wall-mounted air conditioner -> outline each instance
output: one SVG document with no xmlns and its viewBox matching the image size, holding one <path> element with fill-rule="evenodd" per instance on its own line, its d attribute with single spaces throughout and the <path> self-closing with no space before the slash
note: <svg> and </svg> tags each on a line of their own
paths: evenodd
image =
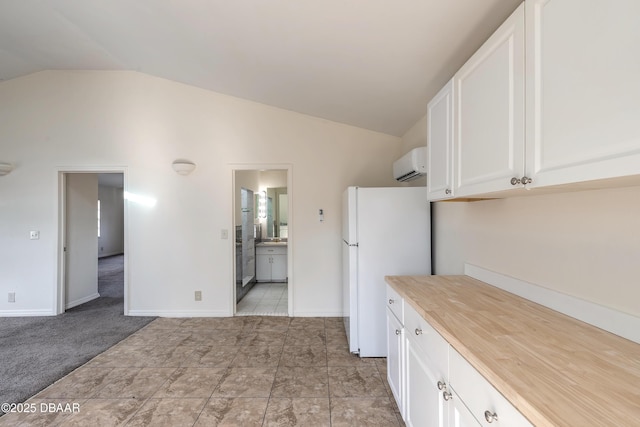
<svg viewBox="0 0 640 427">
<path fill-rule="evenodd" d="M 395 179 L 402 182 L 414 179 L 426 174 L 426 169 L 427 147 L 420 147 L 412 150 L 393 163 L 393 173 Z"/>
</svg>

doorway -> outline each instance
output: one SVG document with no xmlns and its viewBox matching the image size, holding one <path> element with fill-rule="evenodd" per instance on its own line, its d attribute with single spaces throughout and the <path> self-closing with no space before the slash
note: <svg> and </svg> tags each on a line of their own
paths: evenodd
<svg viewBox="0 0 640 427">
<path fill-rule="evenodd" d="M 234 314 L 238 316 L 264 315 L 277 316 L 289 316 L 292 312 L 292 301 L 293 290 L 291 256 L 292 239 L 291 202 L 291 174 L 290 165 L 279 167 L 244 166 L 233 169 L 234 227 L 236 237 L 234 247 L 234 275 L 235 279 L 233 296 Z"/>
<path fill-rule="evenodd" d="M 121 314 L 127 314 L 127 277 L 125 273 L 126 257 L 125 245 L 126 237 L 124 198 L 125 171 L 93 169 L 89 170 L 58 170 L 58 281 L 55 296 L 56 315 L 77 307 L 100 305 L 106 302 Z"/>
</svg>

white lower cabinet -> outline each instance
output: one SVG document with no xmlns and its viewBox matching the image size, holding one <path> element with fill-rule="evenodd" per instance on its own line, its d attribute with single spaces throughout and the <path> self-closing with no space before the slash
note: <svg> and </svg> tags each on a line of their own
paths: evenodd
<svg viewBox="0 0 640 427">
<path fill-rule="evenodd" d="M 410 339 L 406 339 L 406 371 L 405 422 L 407 426 L 417 427 L 430 426 L 445 427 L 450 424 L 443 393 L 446 389 L 439 390 L 438 382 L 446 386 L 445 380 L 439 373 L 433 363 L 422 349 L 416 346 Z"/>
<path fill-rule="evenodd" d="M 476 419 L 460 398 L 455 391 L 450 391 L 451 395 L 448 406 L 449 427 L 476 427 L 482 425 Z"/>
<path fill-rule="evenodd" d="M 256 246 L 256 280 L 259 282 L 286 282 L 288 274 L 287 267 L 287 247 L 285 246 L 272 247 L 266 246 Z"/>
<path fill-rule="evenodd" d="M 449 380 L 450 386 L 465 404 L 476 419 L 480 421 L 481 425 L 492 426 L 533 426 L 522 414 L 472 366 L 454 349 L 450 349 L 450 375 Z"/>
<path fill-rule="evenodd" d="M 471 365 L 406 301 L 400 297 L 389 286 L 386 296 L 393 295 L 393 305 L 403 307 L 404 324 L 394 313 L 390 306 L 387 312 L 387 328 L 388 346 L 387 369 L 388 381 L 406 425 L 414 427 L 462 427 L 491 426 L 527 427 L 533 425 Z"/>
<path fill-rule="evenodd" d="M 401 413 L 404 413 L 404 386 L 403 382 L 404 374 L 404 330 L 402 325 L 390 309 L 387 309 L 387 379 L 391 390 Z"/>
</svg>

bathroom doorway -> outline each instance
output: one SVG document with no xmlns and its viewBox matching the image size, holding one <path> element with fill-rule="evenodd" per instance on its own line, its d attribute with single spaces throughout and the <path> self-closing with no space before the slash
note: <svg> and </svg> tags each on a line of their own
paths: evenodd
<svg viewBox="0 0 640 427">
<path fill-rule="evenodd" d="M 234 253 L 234 313 L 238 316 L 264 315 L 275 316 L 289 316 L 292 312 L 292 296 L 293 292 L 291 256 L 292 239 L 291 208 L 291 174 L 290 165 L 262 167 L 244 166 L 233 169 L 234 225 L 235 236 Z"/>
</svg>

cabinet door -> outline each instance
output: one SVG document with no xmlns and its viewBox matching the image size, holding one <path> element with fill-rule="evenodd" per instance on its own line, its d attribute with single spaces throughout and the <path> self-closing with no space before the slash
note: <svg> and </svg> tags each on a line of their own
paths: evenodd
<svg viewBox="0 0 640 427">
<path fill-rule="evenodd" d="M 527 172 L 533 179 L 531 186 L 544 186 L 640 174 L 640 127 L 637 122 L 640 115 L 640 24 L 640 2 L 636 0 L 617 0 L 585 2 L 581 0 L 526 0 L 527 50 Z"/>
<path fill-rule="evenodd" d="M 392 392 L 401 414 L 404 416 L 404 407 L 402 382 L 403 374 L 403 359 L 404 355 L 403 348 L 403 339 L 404 331 L 402 326 L 390 309 L 387 309 L 387 347 L 388 351 L 387 358 L 387 379 Z"/>
<path fill-rule="evenodd" d="M 454 192 L 457 197 L 493 192 L 512 188 L 511 178 L 524 176 L 524 95 L 525 89 L 524 72 L 524 4 L 522 4 L 454 76 L 455 111 L 454 154 Z"/>
<path fill-rule="evenodd" d="M 452 398 L 448 401 L 449 421 L 449 425 L 452 427 L 477 427 L 481 425 L 473 416 L 464 403 L 455 392 L 452 392 Z"/>
<path fill-rule="evenodd" d="M 453 163 L 453 117 L 454 113 L 453 104 L 453 80 L 452 78 L 428 104 L 427 120 L 428 124 L 427 149 L 428 153 L 427 166 L 427 194 L 428 200 L 440 200 L 453 197 L 453 173 L 452 169 Z"/>
<path fill-rule="evenodd" d="M 405 343 L 406 359 L 406 374 L 405 419 L 406 425 L 414 427 L 435 426 L 448 426 L 448 414 L 445 410 L 445 402 L 442 393 L 438 388 L 438 381 L 442 381 L 431 367 L 429 357 L 407 339 Z"/>
<path fill-rule="evenodd" d="M 256 254 L 256 280 L 260 282 L 267 282 L 271 281 L 271 256 L 264 254 Z"/>
<path fill-rule="evenodd" d="M 272 281 L 286 281 L 288 275 L 287 266 L 287 255 L 271 255 L 271 277 Z"/>
</svg>

